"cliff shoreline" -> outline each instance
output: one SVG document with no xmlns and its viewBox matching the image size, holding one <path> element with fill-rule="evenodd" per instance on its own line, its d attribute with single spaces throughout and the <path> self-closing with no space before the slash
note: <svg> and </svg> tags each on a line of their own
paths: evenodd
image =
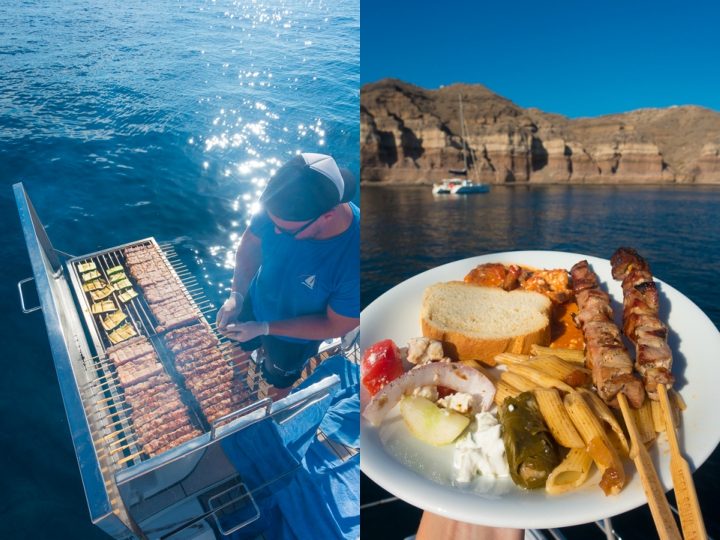
<svg viewBox="0 0 720 540">
<path fill-rule="evenodd" d="M 720 184 L 720 113 L 697 106 L 687 106 L 640 110 L 594 118 L 570 118 L 533 109 L 524 109 L 481 85 L 456 84 L 436 90 L 427 90 L 392 78 L 363 86 L 361 90 L 361 178 L 363 185 L 386 184 L 428 185 L 450 176 L 449 169 L 463 169 L 463 142 L 468 149 L 469 178 L 496 185 L 561 184 L 615 184 L 619 185 Z M 466 131 L 465 141 L 461 136 L 458 96 L 462 97 Z"/>
</svg>

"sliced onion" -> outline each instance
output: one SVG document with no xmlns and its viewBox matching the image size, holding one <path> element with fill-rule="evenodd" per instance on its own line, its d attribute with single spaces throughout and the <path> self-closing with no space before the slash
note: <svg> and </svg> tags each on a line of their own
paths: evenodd
<svg viewBox="0 0 720 540">
<path fill-rule="evenodd" d="M 386 385 L 372 398 L 363 412 L 363 416 L 374 426 L 379 425 L 390 410 L 399 402 L 403 395 L 411 393 L 414 388 L 430 385 L 443 386 L 457 392 L 463 392 L 473 396 L 473 409 L 477 412 L 486 411 L 491 407 L 495 393 L 495 387 L 488 377 L 479 371 L 459 363 L 437 362 L 429 364 L 425 364 L 412 369 Z"/>
</svg>

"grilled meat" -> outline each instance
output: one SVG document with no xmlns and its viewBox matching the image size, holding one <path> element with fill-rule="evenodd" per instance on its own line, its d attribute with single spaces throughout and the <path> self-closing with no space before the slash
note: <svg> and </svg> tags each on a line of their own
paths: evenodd
<svg viewBox="0 0 720 540">
<path fill-rule="evenodd" d="M 573 287 L 579 308 L 579 313 L 576 320 L 583 332 L 586 345 L 586 366 L 592 370 L 593 381 L 601 398 L 607 403 L 617 407 L 616 395 L 620 392 L 625 394 L 632 407 L 641 407 L 645 394 L 642 382 L 634 376 L 632 362 L 621 340 L 620 331 L 614 323 L 609 296 L 599 288 L 599 283 L 596 275 L 589 267 L 587 261 L 582 260 L 571 268 Z"/>
<path fill-rule="evenodd" d="M 114 367 L 118 381 L 123 388 L 125 405 L 138 441 L 145 453 L 151 456 L 162 452 L 199 433 L 192 424 L 188 408 L 182 401 L 177 387 L 164 370 L 151 343 L 144 337 L 137 337 L 107 349 L 108 358 Z"/>
<path fill-rule="evenodd" d="M 159 374 L 163 372 L 163 368 L 156 356 L 152 355 L 141 357 L 132 362 L 127 363 L 117 366 L 117 374 L 120 384 L 125 388 L 129 387 L 148 378 Z"/>
<path fill-rule="evenodd" d="M 618 280 L 622 280 L 624 310 L 623 315 L 625 335 L 636 345 L 636 369 L 642 375 L 646 391 L 652 400 L 658 400 L 657 384 L 674 385 L 674 378 L 671 372 L 672 364 L 672 353 L 667 343 L 668 329 L 658 318 L 659 302 L 659 294 L 648 263 L 634 249 L 621 247 L 613 255 L 611 259 L 613 277 Z"/>
<path fill-rule="evenodd" d="M 155 247 L 149 245 L 126 248 L 124 254 L 130 273 L 142 289 L 151 311 L 158 322 L 157 331 L 162 332 L 197 321 L 198 316 L 195 307 L 186 295 L 182 286 L 165 260 Z"/>
<path fill-rule="evenodd" d="M 151 416 L 160 415 L 172 410 L 179 409 L 187 410 L 184 404 L 180 399 L 177 390 L 154 396 L 153 400 L 136 400 L 129 402 L 132 409 L 132 416 L 134 422 L 138 421 L 147 414 Z"/>
<path fill-rule="evenodd" d="M 154 349 L 148 340 L 143 337 L 136 337 L 107 349 L 108 356 L 113 363 L 118 366 L 147 354 L 154 354 Z"/>
<path fill-rule="evenodd" d="M 233 384 L 234 370 L 222 353 L 218 339 L 206 324 L 201 323 L 195 306 L 187 295 L 182 285 L 159 251 L 152 244 L 127 248 L 124 253 L 128 271 L 142 289 L 144 296 L 157 323 L 156 330 L 164 333 L 164 341 L 168 349 L 174 354 L 177 371 L 184 377 L 186 386 L 196 398 L 206 416 L 216 418 L 232 411 L 233 406 L 242 401 L 238 386 Z M 146 435 L 143 443 L 146 452 L 157 451 L 162 443 L 150 443 Z M 142 359 L 142 355 L 136 353 L 134 359 Z M 138 384 L 144 383 L 139 379 Z"/>
<path fill-rule="evenodd" d="M 198 402 L 202 402 L 208 400 L 213 397 L 217 395 L 222 395 L 233 392 L 233 381 L 226 381 L 228 382 L 221 383 L 216 386 L 200 390 L 194 395 Z"/>
<path fill-rule="evenodd" d="M 201 434 L 201 432 L 189 424 L 182 424 L 173 431 L 167 431 L 164 433 L 151 433 L 140 437 L 140 441 L 143 447 L 143 451 L 150 456 L 156 455 L 168 450 Z M 170 427 L 165 429 L 172 429 Z"/>
<path fill-rule="evenodd" d="M 613 278 L 617 280 L 622 280 L 629 273 L 633 270 L 640 270 L 649 271 L 649 267 L 647 263 L 633 248 L 621 247 L 615 252 L 611 258 L 612 274 Z"/>
<path fill-rule="evenodd" d="M 137 418 L 133 417 L 133 425 L 137 431 L 151 432 L 157 430 L 163 429 L 168 423 L 177 421 L 191 424 L 190 418 L 187 411 L 184 407 L 179 408 L 169 409 L 164 406 L 162 410 L 156 413 L 148 413 Z"/>
<path fill-rule="evenodd" d="M 170 443 L 155 450 L 156 455 L 160 454 L 177 446 L 192 439 L 201 434 L 198 430 L 195 430 L 179 437 Z"/>
<path fill-rule="evenodd" d="M 210 422 L 231 412 L 235 405 L 242 402 L 243 397 L 238 386 L 234 380 L 234 370 L 220 349 L 220 342 L 206 325 L 200 323 L 168 331 L 164 338 L 166 345 L 175 355 L 175 363 L 177 370 L 185 377 L 185 385 L 192 393 L 200 405 L 203 412 Z"/>
</svg>

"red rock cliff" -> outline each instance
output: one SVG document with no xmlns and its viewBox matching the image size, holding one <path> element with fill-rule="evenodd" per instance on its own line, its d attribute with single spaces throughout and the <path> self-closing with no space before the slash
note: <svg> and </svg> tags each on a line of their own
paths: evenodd
<svg viewBox="0 0 720 540">
<path fill-rule="evenodd" d="M 532 109 L 524 109 L 480 85 L 457 84 L 436 90 L 426 90 L 400 81 L 388 79 L 364 86 L 361 91 L 361 177 L 364 182 L 427 182 L 436 181 L 449 176 L 448 169 L 464 169 L 458 97 L 462 97 L 471 172 L 474 167 L 480 180 L 493 183 L 642 183 L 675 182 L 720 183 L 720 113 L 699 107 L 688 106 L 641 110 L 602 117 L 573 119 Z"/>
</svg>

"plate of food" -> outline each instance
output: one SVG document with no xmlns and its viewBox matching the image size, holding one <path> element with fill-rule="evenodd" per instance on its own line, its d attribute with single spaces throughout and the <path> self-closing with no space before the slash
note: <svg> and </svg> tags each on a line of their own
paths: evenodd
<svg viewBox="0 0 720 540">
<path fill-rule="evenodd" d="M 362 383 L 361 388 L 361 468 L 375 483 L 412 505 L 458 521 L 499 527 L 544 528 L 576 525 L 616 515 L 647 503 L 641 480 L 628 454 L 629 438 L 617 402 L 627 403 L 665 489 L 671 489 L 670 458 L 656 386 L 666 384 L 670 391 L 681 448 L 693 471 L 705 461 L 720 441 L 720 426 L 714 417 L 716 391 L 720 382 L 720 333 L 701 309 L 676 289 L 649 274 L 618 250 L 611 261 L 579 254 L 547 251 L 523 251 L 488 254 L 443 265 L 408 279 L 376 299 L 361 314 Z"/>
</svg>

